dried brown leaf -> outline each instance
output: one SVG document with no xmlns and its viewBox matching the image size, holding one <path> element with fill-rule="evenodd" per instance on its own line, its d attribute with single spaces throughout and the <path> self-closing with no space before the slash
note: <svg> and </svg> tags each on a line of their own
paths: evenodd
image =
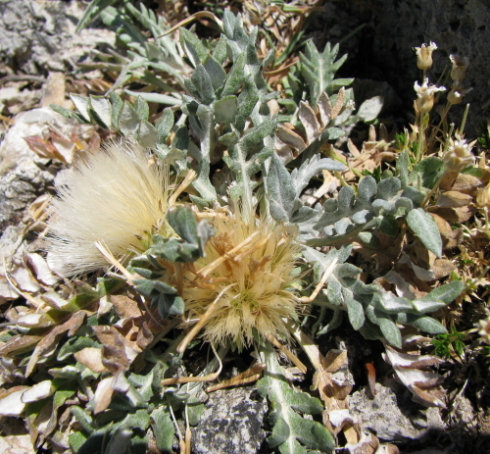
<svg viewBox="0 0 490 454">
<path fill-rule="evenodd" d="M 40 335 L 30 335 L 26 334 L 24 335 L 15 335 L 11 338 L 3 345 L 0 348 L 0 356 L 5 356 L 11 353 L 20 354 L 32 350 L 37 343 L 44 337 Z"/>
<path fill-rule="evenodd" d="M 316 117 L 314 110 L 310 107 L 308 103 L 301 101 L 298 114 L 299 118 L 305 129 L 306 134 L 307 138 L 307 143 L 310 144 L 318 138 L 321 132 L 321 127 Z"/>
<path fill-rule="evenodd" d="M 133 318 L 137 318 L 143 316 L 142 312 L 138 305 L 137 301 L 134 300 L 125 295 L 111 295 L 108 300 L 114 305 L 116 312 L 120 319 Z"/>
<path fill-rule="evenodd" d="M 89 347 L 81 350 L 75 353 L 74 356 L 76 360 L 91 370 L 92 372 L 97 373 L 108 372 L 108 369 L 104 365 L 102 361 L 102 350 L 99 348 L 93 347 Z"/>
<path fill-rule="evenodd" d="M 443 207 L 462 207 L 468 205 L 473 202 L 473 197 L 467 194 L 458 191 L 450 190 L 452 191 L 447 191 L 441 194 L 440 195 L 436 203 L 436 206 Z"/>
<path fill-rule="evenodd" d="M 62 336 L 67 332 L 70 337 L 79 329 L 85 319 L 86 313 L 82 311 L 80 311 L 71 315 L 69 319 L 65 322 L 52 328 L 39 342 L 33 352 L 26 367 L 25 377 L 27 377 L 31 375 L 34 370 L 38 360 L 44 354 L 49 351 L 53 351 L 56 347 Z"/>
</svg>

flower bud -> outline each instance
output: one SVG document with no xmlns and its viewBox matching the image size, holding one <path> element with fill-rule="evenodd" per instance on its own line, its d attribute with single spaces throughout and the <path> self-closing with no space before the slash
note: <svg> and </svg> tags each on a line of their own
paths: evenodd
<svg viewBox="0 0 490 454">
<path fill-rule="evenodd" d="M 456 55 L 450 55 L 450 59 L 452 63 L 451 76 L 452 80 L 457 82 L 461 82 L 465 79 L 467 67 L 468 67 L 469 61 L 467 57 L 463 57 Z"/>
<path fill-rule="evenodd" d="M 432 52 L 437 49 L 437 45 L 433 42 L 429 42 L 431 43 L 428 45 L 424 43 L 419 47 L 415 47 L 412 49 L 416 52 L 417 60 L 417 67 L 424 71 L 430 69 L 433 63 L 432 56 Z"/>
</svg>

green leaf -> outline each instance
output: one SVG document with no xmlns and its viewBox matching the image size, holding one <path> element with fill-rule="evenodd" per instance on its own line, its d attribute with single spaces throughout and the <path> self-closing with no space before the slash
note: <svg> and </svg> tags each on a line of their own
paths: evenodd
<svg viewBox="0 0 490 454">
<path fill-rule="evenodd" d="M 280 221 L 289 222 L 294 211 L 302 205 L 296 196 L 296 189 L 293 184 L 289 173 L 277 155 L 273 154 L 271 159 L 266 181 L 267 196 L 270 204 L 270 214 L 275 220 Z"/>
<path fill-rule="evenodd" d="M 168 412 L 165 407 L 161 407 L 151 412 L 151 426 L 156 440 L 157 448 L 163 452 L 172 452 L 173 444 L 175 433 L 174 425 Z"/>
<path fill-rule="evenodd" d="M 321 414 L 323 406 L 319 400 L 305 393 L 293 390 L 286 380 L 274 354 L 268 345 L 262 348 L 261 354 L 267 366 L 265 375 L 257 384 L 259 393 L 263 396 L 267 396 L 271 404 L 272 411 L 270 415 L 270 421 L 273 426 L 271 435 L 267 441 L 271 448 L 277 447 L 282 454 L 293 454 L 306 453 L 308 449 L 319 449 L 323 452 L 330 452 L 334 447 L 334 441 L 332 435 L 322 424 L 305 418 L 299 415 L 297 411 L 309 414 Z"/>
<path fill-rule="evenodd" d="M 211 78 L 206 70 L 202 64 L 198 64 L 192 76 L 191 75 L 191 80 L 196 88 L 201 102 L 209 106 L 215 99 L 215 95 L 213 85 Z"/>
<path fill-rule="evenodd" d="M 237 99 L 233 94 L 229 96 L 223 97 L 215 102 L 214 107 L 214 114 L 216 122 L 226 124 L 233 123 L 238 110 Z"/>
<path fill-rule="evenodd" d="M 420 299 L 423 301 L 427 299 L 435 299 L 440 300 L 446 304 L 449 304 L 457 298 L 461 294 L 464 289 L 464 284 L 462 281 L 456 280 L 438 287 Z"/>
<path fill-rule="evenodd" d="M 400 153 L 396 163 L 396 167 L 403 189 L 407 187 L 409 182 L 410 166 L 410 158 L 407 150 L 405 150 Z"/>
<path fill-rule="evenodd" d="M 140 145 L 147 148 L 154 148 L 158 140 L 158 132 L 154 126 L 149 122 L 145 120 L 139 121 L 139 123 L 134 135 Z"/>
<path fill-rule="evenodd" d="M 406 314 L 408 315 L 407 319 L 407 323 L 415 327 L 424 332 L 435 335 L 438 334 L 442 334 L 447 332 L 446 328 L 439 322 L 433 318 L 428 316 L 418 317 L 412 314 Z"/>
<path fill-rule="evenodd" d="M 90 98 L 83 96 L 74 94 L 70 94 L 70 97 L 75 106 L 80 113 L 84 120 L 88 122 L 91 122 L 92 118 L 89 111 L 90 107 Z"/>
<path fill-rule="evenodd" d="M 402 339 L 400 331 L 395 322 L 388 316 L 378 316 L 378 323 L 382 333 L 385 338 L 389 343 L 398 348 L 402 348 Z"/>
<path fill-rule="evenodd" d="M 425 188 L 432 189 L 439 180 L 441 176 L 444 171 L 444 162 L 439 158 L 433 156 L 424 159 L 416 165 L 414 171 L 411 176 L 412 181 L 415 182 L 418 175 L 422 178 L 422 183 Z"/>
<path fill-rule="evenodd" d="M 90 95 L 90 106 L 93 112 L 93 117 L 101 127 L 110 130 L 112 126 L 112 108 L 111 103 L 109 99 L 103 96 L 96 96 Z"/>
<path fill-rule="evenodd" d="M 164 143 L 168 136 L 169 136 L 174 125 L 174 114 L 171 108 L 167 108 L 163 110 L 163 111 L 158 121 L 156 122 L 155 127 L 158 133 L 158 143 Z"/>
<path fill-rule="evenodd" d="M 190 243 L 195 244 L 199 244 L 199 240 L 197 232 L 197 222 L 195 216 L 190 208 L 187 208 L 182 206 L 178 206 L 167 213 L 167 220 L 170 225 L 181 238 Z"/>
<path fill-rule="evenodd" d="M 124 101 L 122 108 L 118 117 L 117 124 L 119 129 L 124 136 L 128 136 L 134 134 L 138 127 L 140 122 L 140 119 L 138 114 L 131 105 L 128 101 Z"/>
<path fill-rule="evenodd" d="M 350 322 L 354 330 L 359 330 L 363 326 L 365 319 L 363 305 L 354 299 L 351 292 L 347 291 L 343 287 L 342 292 L 344 298 L 344 302 L 347 308 L 348 316 Z"/>
<path fill-rule="evenodd" d="M 149 117 L 149 108 L 148 104 L 142 97 L 138 95 L 134 104 L 134 109 L 140 119 L 144 121 L 147 121 Z"/>
<path fill-rule="evenodd" d="M 79 33 L 83 29 L 99 15 L 104 9 L 113 4 L 119 0 L 93 0 L 88 6 L 79 22 L 77 27 L 74 33 Z"/>
<path fill-rule="evenodd" d="M 436 224 L 431 215 L 427 213 L 420 207 L 409 212 L 406 218 L 409 227 L 415 235 L 419 238 L 426 248 L 435 254 L 439 259 L 442 255 L 442 241 L 440 233 Z"/>
</svg>

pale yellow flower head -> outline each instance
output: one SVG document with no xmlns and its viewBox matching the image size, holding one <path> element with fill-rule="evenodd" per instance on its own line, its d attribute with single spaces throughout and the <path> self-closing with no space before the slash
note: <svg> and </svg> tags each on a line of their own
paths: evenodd
<svg viewBox="0 0 490 454">
<path fill-rule="evenodd" d="M 61 186 L 57 187 L 58 197 L 53 200 L 49 222 L 50 238 L 48 261 L 53 269 L 67 276 L 95 270 L 108 265 L 107 261 L 94 244 L 99 242 L 119 260 L 124 261 L 127 257 L 143 252 L 147 249 L 151 234 L 158 230 L 168 208 L 168 174 L 160 165 L 150 165 L 148 152 L 134 142 L 124 141 L 120 143 L 110 143 L 95 155 L 91 155 L 83 162 L 68 172 Z"/>
<path fill-rule="evenodd" d="M 433 42 L 429 42 L 431 43 L 428 45 L 424 43 L 419 47 L 415 47 L 412 49 L 416 52 L 417 60 L 417 67 L 422 70 L 426 71 L 426 70 L 430 69 L 433 63 L 432 56 L 433 51 L 437 49 L 437 45 Z"/>
<path fill-rule="evenodd" d="M 231 341 L 240 348 L 252 344 L 255 330 L 259 335 L 288 338 L 289 332 L 285 324 L 286 320 L 296 319 L 298 304 L 293 292 L 292 285 L 294 280 L 292 273 L 299 247 L 295 242 L 296 232 L 287 232 L 285 227 L 270 220 L 252 218 L 247 222 L 237 209 L 234 214 L 229 212 L 215 213 L 210 218 L 206 218 L 214 227 L 216 234 L 210 240 L 205 249 L 206 256 L 196 262 L 196 273 L 187 273 L 183 294 L 188 319 L 201 318 L 207 311 L 209 316 L 204 326 L 203 337 L 211 343 L 222 344 Z"/>
</svg>

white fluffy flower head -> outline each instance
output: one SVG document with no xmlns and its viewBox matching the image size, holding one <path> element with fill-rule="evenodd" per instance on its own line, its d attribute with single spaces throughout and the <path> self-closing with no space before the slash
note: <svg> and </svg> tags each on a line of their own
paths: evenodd
<svg viewBox="0 0 490 454">
<path fill-rule="evenodd" d="M 94 244 L 99 241 L 117 258 L 124 261 L 126 257 L 146 250 L 152 233 L 162 228 L 162 221 L 168 208 L 168 182 L 167 173 L 160 165 L 149 165 L 150 156 L 145 150 L 134 142 L 124 141 L 120 143 L 110 143 L 96 154 L 72 169 L 61 186 L 57 188 L 59 197 L 54 200 L 51 207 L 50 230 L 50 240 L 48 260 L 53 269 L 65 275 L 72 275 L 98 269 L 107 265 L 107 261 Z"/>
</svg>

